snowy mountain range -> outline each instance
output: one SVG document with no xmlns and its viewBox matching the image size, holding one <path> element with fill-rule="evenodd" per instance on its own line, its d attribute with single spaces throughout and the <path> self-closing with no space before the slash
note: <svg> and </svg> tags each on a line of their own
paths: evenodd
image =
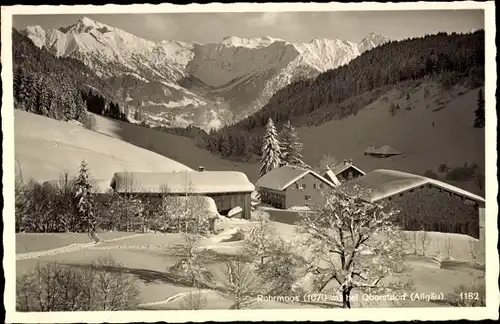
<svg viewBox="0 0 500 324">
<path fill-rule="evenodd" d="M 196 125 L 206 129 L 219 127 L 224 124 L 239 120 L 260 109 L 274 93 L 297 79 L 313 77 L 324 71 L 344 65 L 364 52 L 389 41 L 388 37 L 371 33 L 359 43 L 333 39 L 314 39 L 307 43 L 291 43 L 281 39 L 267 37 L 246 39 L 233 36 L 226 37 L 216 44 L 187 43 L 173 40 L 159 41 L 146 40 L 114 27 L 84 17 L 72 25 L 63 28 L 46 30 L 39 26 L 29 26 L 20 31 L 32 40 L 36 46 L 45 48 L 55 55 L 79 59 L 112 84 L 118 98 L 122 98 L 128 105 L 142 110 L 152 123 L 174 126 Z"/>
</svg>

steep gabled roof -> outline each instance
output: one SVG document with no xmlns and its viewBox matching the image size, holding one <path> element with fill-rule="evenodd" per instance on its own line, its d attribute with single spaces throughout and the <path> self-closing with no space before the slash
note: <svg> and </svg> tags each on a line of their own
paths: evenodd
<svg viewBox="0 0 500 324">
<path fill-rule="evenodd" d="M 111 182 L 111 186 L 118 192 L 125 192 L 129 191 L 141 193 L 161 193 L 165 187 L 169 193 L 194 193 L 199 194 L 241 192 L 252 192 L 255 188 L 244 173 L 231 171 L 181 171 L 179 172 L 167 172 L 163 173 L 153 172 L 123 172 L 115 173 Z"/>
<path fill-rule="evenodd" d="M 276 168 L 270 171 L 260 178 L 256 183 L 256 187 L 266 188 L 275 190 L 282 191 L 301 178 L 308 174 L 311 174 L 330 186 L 335 187 L 341 183 L 339 181 L 333 182 L 321 176 L 315 172 L 309 169 L 302 168 L 297 166 L 287 166 L 289 165 Z"/>
<path fill-rule="evenodd" d="M 334 175 L 337 175 L 350 168 L 353 168 L 359 172 L 363 175 L 366 173 L 351 163 L 347 163 L 341 162 L 330 168 Z"/>
<path fill-rule="evenodd" d="M 466 198 L 478 203 L 482 204 L 486 203 L 484 198 L 462 189 L 446 183 L 433 179 L 404 172 L 393 170 L 379 169 L 369 172 L 363 176 L 355 179 L 345 184 L 346 187 L 352 187 L 357 185 L 370 191 L 365 198 L 369 201 L 373 202 L 396 195 L 397 194 L 428 184 L 433 186 Z"/>
<path fill-rule="evenodd" d="M 365 153 L 374 153 L 376 152 L 376 148 L 373 146 L 369 146 L 365 151 Z"/>
</svg>

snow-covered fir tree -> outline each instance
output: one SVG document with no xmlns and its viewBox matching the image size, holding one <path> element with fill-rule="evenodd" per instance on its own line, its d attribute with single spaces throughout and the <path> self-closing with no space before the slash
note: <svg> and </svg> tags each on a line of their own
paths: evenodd
<svg viewBox="0 0 500 324">
<path fill-rule="evenodd" d="M 302 153 L 303 145 L 300 141 L 297 133 L 295 129 L 288 120 L 282 127 L 279 137 L 279 140 L 281 144 L 281 165 L 294 165 L 303 167 L 307 167 L 303 161 Z"/>
<path fill-rule="evenodd" d="M 75 183 L 76 187 L 76 192 L 75 197 L 78 216 L 80 217 L 80 222 L 82 229 L 85 228 L 89 231 L 89 234 L 93 234 L 95 228 L 96 218 L 94 212 L 94 207 L 95 203 L 94 198 L 92 191 L 92 185 L 89 180 L 89 175 L 87 163 L 84 161 L 82 161 L 80 167 L 79 175 Z"/>
<path fill-rule="evenodd" d="M 263 137 L 261 152 L 262 152 L 261 165 L 259 175 L 262 176 L 273 169 L 279 167 L 281 164 L 281 148 L 276 128 L 271 118 L 270 117 L 266 126 L 265 133 Z"/>
</svg>

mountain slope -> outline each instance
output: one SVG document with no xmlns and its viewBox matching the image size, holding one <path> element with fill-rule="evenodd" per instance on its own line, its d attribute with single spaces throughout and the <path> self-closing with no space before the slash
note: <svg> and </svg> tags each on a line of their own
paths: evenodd
<svg viewBox="0 0 500 324">
<path fill-rule="evenodd" d="M 187 137 L 170 134 L 160 131 L 143 127 L 140 126 L 95 115 L 97 130 L 100 134 L 118 139 L 124 141 L 179 162 L 193 169 L 197 169 L 200 166 L 204 166 L 207 171 L 211 170 L 216 171 L 238 170 L 245 173 L 252 182 L 257 181 L 258 170 L 258 166 L 251 164 L 231 161 L 222 159 L 218 156 L 196 146 L 195 141 Z"/>
<path fill-rule="evenodd" d="M 347 63 L 362 53 L 388 41 L 386 36 L 371 34 L 357 44 L 340 40 L 316 39 L 308 43 L 291 43 L 270 37 L 246 39 L 233 36 L 224 38 L 219 44 L 202 44 L 173 41 L 155 42 L 143 39 L 119 29 L 84 17 L 72 25 L 59 29 L 45 30 L 38 26 L 29 26 L 21 31 L 39 47 L 45 47 L 56 56 L 78 58 L 101 76 L 113 84 L 114 94 L 132 107 L 138 107 L 151 117 L 149 122 L 175 126 L 193 124 L 206 128 L 219 127 L 228 122 L 241 119 L 260 109 L 276 91 L 296 80 L 313 77 L 326 70 L 335 68 Z"/>
<path fill-rule="evenodd" d="M 423 174 L 427 169 L 436 172 L 439 164 L 446 163 L 451 167 L 459 167 L 474 162 L 479 166 L 484 168 L 485 158 L 485 130 L 472 127 L 473 118 L 477 100 L 478 88 L 470 90 L 459 86 L 444 92 L 438 84 L 425 82 L 418 86 L 400 89 L 394 89 L 362 109 L 356 114 L 341 120 L 333 120 L 316 127 L 299 127 L 298 131 L 301 139 L 304 143 L 304 154 L 307 163 L 316 164 L 323 154 L 330 153 L 340 162 L 344 159 L 353 159 L 355 165 L 366 171 L 383 168 Z M 384 159 L 364 155 L 365 149 L 370 146 L 380 147 L 387 144 L 402 152 L 402 155 Z M 391 103 L 398 103 L 402 108 L 391 118 L 388 113 Z M 406 93 L 410 93 L 410 99 L 406 100 Z M 411 110 L 405 108 L 410 106 Z"/>
<path fill-rule="evenodd" d="M 68 171 L 70 176 L 77 176 L 79 164 L 83 159 L 88 163 L 91 174 L 94 179 L 111 180 L 113 172 L 132 171 L 172 171 L 191 170 L 187 166 L 165 157 L 111 137 L 88 130 L 77 124 L 56 120 L 15 109 L 14 114 L 16 177 L 26 182 L 32 179 L 39 181 L 58 180 L 64 171 Z"/>
</svg>

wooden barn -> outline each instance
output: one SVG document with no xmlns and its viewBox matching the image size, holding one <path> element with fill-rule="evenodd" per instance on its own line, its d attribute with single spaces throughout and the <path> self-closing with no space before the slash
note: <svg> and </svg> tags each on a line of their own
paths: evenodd
<svg viewBox="0 0 500 324">
<path fill-rule="evenodd" d="M 133 193 L 146 196 L 163 195 L 185 196 L 190 195 L 196 195 L 209 197 L 214 200 L 218 211 L 221 215 L 225 215 L 232 209 L 240 206 L 242 210 L 241 214 L 243 218 L 250 219 L 251 215 L 251 194 L 255 188 L 244 173 L 231 171 L 204 171 L 201 167 L 199 171 L 159 172 L 125 172 L 115 173 L 111 182 L 111 187 L 118 193 Z"/>
<path fill-rule="evenodd" d="M 379 169 L 369 172 L 365 175 L 343 185 L 351 187 L 355 185 L 370 191 L 366 196 L 366 200 L 371 202 L 384 201 L 400 211 L 397 217 L 397 222 L 406 230 L 415 231 L 419 230 L 465 234 L 475 238 L 482 239 L 481 234 L 484 229 L 484 214 L 485 202 L 484 198 L 454 186 L 437 180 L 399 171 Z"/>
<path fill-rule="evenodd" d="M 329 187 L 335 187 L 341 184 L 336 178 L 334 181 L 326 179 L 312 170 L 307 169 L 295 166 L 284 166 L 272 170 L 260 178 L 256 183 L 257 190 L 260 194 L 261 202 L 277 208 L 287 209 L 291 207 L 308 206 L 319 205 L 324 203 L 324 198 L 322 189 Z"/>
<path fill-rule="evenodd" d="M 365 155 L 369 155 L 375 157 L 381 158 L 385 158 L 397 155 L 400 155 L 401 153 L 389 145 L 384 145 L 379 148 L 374 148 L 376 147 L 371 146 L 366 149 L 364 153 Z"/>
<path fill-rule="evenodd" d="M 352 180 L 364 175 L 366 173 L 360 169 L 353 164 L 351 158 L 342 162 L 332 167 L 328 166 L 323 176 L 323 177 L 332 182 L 336 181 L 335 179 L 339 180 L 340 182 L 344 182 Z"/>
</svg>

